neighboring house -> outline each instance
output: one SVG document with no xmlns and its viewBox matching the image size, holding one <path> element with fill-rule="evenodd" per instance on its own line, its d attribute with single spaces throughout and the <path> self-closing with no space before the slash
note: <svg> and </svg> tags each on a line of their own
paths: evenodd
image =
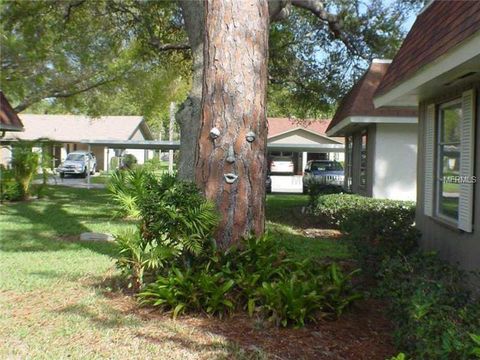
<svg viewBox="0 0 480 360">
<path fill-rule="evenodd" d="M 0 142 L 7 134 L 7 132 L 19 132 L 24 131 L 23 125 L 20 119 L 2 92 L 0 90 Z M 0 143 L 0 165 L 6 165 L 6 164 L 11 156 L 11 152 L 7 150 L 7 146 Z"/>
<path fill-rule="evenodd" d="M 23 131 L 24 129 L 22 122 L 2 92 L 0 90 L 0 138 L 4 137 L 6 132 L 16 132 Z"/>
<path fill-rule="evenodd" d="M 373 60 L 372 64 L 361 79 L 354 85 L 350 91 L 342 100 L 327 130 L 327 136 L 344 136 L 346 140 L 345 187 L 352 192 L 371 197 L 378 198 L 401 200 L 416 200 L 417 119 L 417 112 L 416 107 L 405 108 L 396 106 L 375 109 L 373 102 L 373 95 L 390 64 L 391 60 Z"/>
<path fill-rule="evenodd" d="M 419 122 L 417 182 L 418 187 L 416 225 L 422 233 L 421 243 L 424 248 L 438 250 L 441 256 L 469 270 L 480 270 L 480 191 L 477 180 L 480 167 L 480 130 L 479 126 L 480 88 L 480 1 L 434 1 L 426 7 L 418 17 L 383 79 L 375 94 L 374 102 L 377 107 L 390 106 L 419 106 Z"/>
<path fill-rule="evenodd" d="M 332 138 L 327 136 L 325 132 L 330 122 L 328 119 L 308 120 L 302 120 L 287 118 L 268 118 L 268 137 L 267 141 L 269 149 L 268 156 L 270 160 L 278 156 L 291 157 L 294 165 L 294 174 L 298 175 L 302 175 L 307 161 L 312 160 L 326 159 L 331 160 L 344 161 L 344 144 L 342 138 Z"/>
<path fill-rule="evenodd" d="M 123 141 L 130 140 L 152 140 L 153 136 L 143 118 L 139 116 L 104 116 L 97 118 L 73 115 L 51 115 L 21 114 L 25 129 L 24 133 L 13 135 L 8 135 L 6 140 L 29 140 L 48 139 L 54 143 L 50 145 L 49 153 L 54 159 L 54 166 L 57 167 L 65 158 L 68 153 L 78 150 L 88 150 L 88 145 L 81 142 L 90 139 L 101 140 Z M 97 157 L 97 170 L 107 170 L 110 166 L 113 156 L 119 156 L 122 151 L 113 149 L 100 145 L 92 145 L 91 149 Z M 140 164 L 149 158 L 151 150 L 133 149 L 123 150 L 123 154 L 127 153 L 135 156 Z"/>
</svg>

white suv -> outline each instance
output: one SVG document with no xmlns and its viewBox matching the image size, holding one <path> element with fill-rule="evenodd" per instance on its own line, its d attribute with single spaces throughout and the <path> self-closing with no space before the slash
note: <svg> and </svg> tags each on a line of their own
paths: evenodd
<svg viewBox="0 0 480 360">
<path fill-rule="evenodd" d="M 57 170 L 62 178 L 67 174 L 76 175 L 81 175 L 82 177 L 86 177 L 89 169 L 90 170 L 90 174 L 94 174 L 96 172 L 96 168 L 97 164 L 95 155 L 91 152 L 83 151 L 76 151 L 68 154 L 64 162 L 61 163 Z"/>
</svg>

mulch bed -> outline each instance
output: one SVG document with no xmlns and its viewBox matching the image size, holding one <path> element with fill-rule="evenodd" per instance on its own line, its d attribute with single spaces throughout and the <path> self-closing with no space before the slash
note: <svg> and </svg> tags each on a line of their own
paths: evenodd
<svg viewBox="0 0 480 360">
<path fill-rule="evenodd" d="M 238 315 L 223 320 L 194 318 L 179 320 L 189 322 L 193 325 L 202 327 L 210 332 L 224 336 L 247 350 L 261 349 L 275 359 L 375 359 L 384 360 L 396 354 L 391 337 L 392 329 L 391 325 L 383 314 L 383 304 L 376 300 L 369 299 L 358 303 L 356 308 L 346 313 L 334 321 L 323 320 L 300 329 L 289 329 L 271 327 L 263 328 L 254 320 L 243 315 Z"/>
<path fill-rule="evenodd" d="M 176 321 L 201 331 L 199 336 L 208 336 L 208 333 L 222 336 L 230 342 L 237 344 L 248 353 L 253 353 L 260 350 L 268 354 L 270 359 L 291 359 L 374 360 L 385 360 L 397 354 L 391 335 L 393 331 L 391 324 L 384 315 L 384 303 L 375 299 L 366 299 L 359 302 L 336 320 L 321 320 L 316 323 L 311 323 L 303 328 L 277 328 L 257 319 L 248 317 L 245 313 L 238 313 L 222 319 L 200 315 L 188 315 L 179 317 Z M 170 315 L 151 308 L 140 308 L 132 297 L 113 292 L 104 294 L 113 301 L 116 308 L 121 307 L 125 313 L 134 314 L 147 321 L 164 320 L 169 319 Z"/>
</svg>

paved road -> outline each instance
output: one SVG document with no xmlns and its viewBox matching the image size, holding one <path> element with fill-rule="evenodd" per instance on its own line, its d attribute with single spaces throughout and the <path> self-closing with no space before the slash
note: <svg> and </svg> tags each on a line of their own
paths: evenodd
<svg viewBox="0 0 480 360">
<path fill-rule="evenodd" d="M 67 176 L 63 179 L 58 176 L 49 175 L 47 183 L 50 185 L 55 185 L 66 186 L 76 188 L 88 188 L 87 180 L 88 179 L 74 176 Z M 100 184 L 90 183 L 90 188 L 94 188 L 98 189 L 105 188 L 105 184 Z M 35 180 L 33 183 L 38 184 L 42 182 L 42 180 Z M 92 179 L 96 176 L 91 176 Z"/>
</svg>

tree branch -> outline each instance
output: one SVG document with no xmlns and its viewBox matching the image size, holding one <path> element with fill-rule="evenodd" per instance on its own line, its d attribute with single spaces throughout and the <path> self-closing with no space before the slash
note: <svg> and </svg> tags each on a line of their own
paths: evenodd
<svg viewBox="0 0 480 360">
<path fill-rule="evenodd" d="M 324 1 L 320 0 L 291 0 L 292 5 L 309 11 L 321 20 L 328 24 L 329 29 L 333 36 L 344 44 L 351 53 L 363 57 L 354 44 L 350 41 L 346 35 L 342 30 L 343 26 L 342 20 L 337 16 L 326 11 L 324 5 Z"/>
<path fill-rule="evenodd" d="M 98 81 L 88 85 L 82 88 L 76 89 L 69 91 L 65 90 L 46 90 L 42 92 L 28 96 L 19 104 L 13 109 L 17 113 L 22 111 L 34 104 L 44 99 L 49 98 L 65 98 L 73 96 L 78 94 L 83 93 L 98 87 L 104 85 L 117 79 L 119 77 L 115 76 L 107 79 L 102 79 Z M 78 82 L 77 80 L 73 83 Z"/>
<path fill-rule="evenodd" d="M 152 38 L 149 42 L 150 46 L 156 50 L 159 51 L 180 51 L 189 50 L 191 49 L 190 45 L 186 43 L 170 44 L 162 44 L 159 39 L 155 38 Z"/>
</svg>

